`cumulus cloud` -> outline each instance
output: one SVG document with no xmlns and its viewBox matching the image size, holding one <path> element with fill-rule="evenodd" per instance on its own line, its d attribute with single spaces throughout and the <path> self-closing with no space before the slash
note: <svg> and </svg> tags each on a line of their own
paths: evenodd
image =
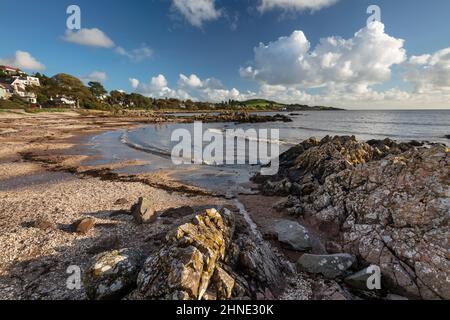
<svg viewBox="0 0 450 320">
<path fill-rule="evenodd" d="M 354 87 L 364 91 L 368 86 L 390 80 L 392 66 L 400 64 L 406 60 L 406 53 L 403 47 L 404 41 L 390 36 L 384 32 L 384 25 L 379 22 L 374 22 L 356 33 L 352 39 L 345 39 L 338 37 L 332 37 L 321 39 L 319 44 L 313 50 L 310 43 L 302 31 L 294 31 L 289 37 L 282 37 L 275 41 L 268 44 L 261 44 L 254 49 L 254 65 L 239 69 L 242 77 L 253 79 L 269 85 L 297 86 L 309 88 L 339 85 L 343 87 Z"/>
<path fill-rule="evenodd" d="M 149 47 L 145 45 L 143 45 L 139 48 L 131 50 L 127 50 L 120 46 L 116 47 L 115 51 L 120 55 L 127 57 L 131 60 L 135 62 L 140 62 L 151 57 L 153 54 L 153 50 Z"/>
<path fill-rule="evenodd" d="M 215 0 L 173 0 L 172 5 L 173 9 L 178 12 L 191 24 L 196 27 L 202 27 L 204 22 L 218 19 L 222 15 L 222 11 L 216 8 Z"/>
<path fill-rule="evenodd" d="M 139 87 L 140 81 L 137 79 L 133 78 L 129 78 L 130 83 L 131 87 L 135 90 Z"/>
<path fill-rule="evenodd" d="M 332 5 L 339 1 L 337 0 L 260 0 L 260 3 L 258 7 L 258 11 L 264 12 L 276 8 L 290 10 L 304 11 L 305 10 L 313 10 L 311 11 L 319 10 Z"/>
<path fill-rule="evenodd" d="M 419 94 L 430 93 L 435 93 L 437 94 L 445 92 L 450 93 L 450 48 L 446 48 L 438 51 L 431 55 L 413 56 L 409 59 L 404 77 L 404 80 L 414 85 L 414 91 Z"/>
<path fill-rule="evenodd" d="M 66 33 L 62 40 L 80 45 L 95 47 L 106 48 L 113 48 L 115 45 L 113 41 L 101 30 L 96 28 L 90 29 L 81 29 L 76 31 L 70 30 L 66 30 Z"/>
<path fill-rule="evenodd" d="M 32 71 L 41 71 L 46 69 L 46 67 L 29 53 L 27 52 L 18 50 L 13 57 L 2 59 L 0 57 L 0 64 L 2 65 L 6 65 L 14 67 L 21 69 Z"/>
<path fill-rule="evenodd" d="M 149 83 L 141 83 L 138 79 L 132 78 L 129 79 L 131 87 L 133 88 L 135 92 L 142 94 L 149 97 L 158 98 L 178 98 L 183 100 L 192 98 L 186 93 L 182 90 L 175 90 L 171 89 L 168 85 L 168 81 L 164 75 L 161 74 L 151 78 Z"/>
</svg>

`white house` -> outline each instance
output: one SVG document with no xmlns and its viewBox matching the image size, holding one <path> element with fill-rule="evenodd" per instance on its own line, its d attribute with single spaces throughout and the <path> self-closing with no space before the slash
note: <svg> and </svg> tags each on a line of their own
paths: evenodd
<svg viewBox="0 0 450 320">
<path fill-rule="evenodd" d="M 63 105 L 68 106 L 72 108 L 78 108 L 78 102 L 77 100 L 70 97 L 59 95 L 55 96 L 57 97 L 51 97 L 50 99 L 53 103 L 54 104 L 59 105 Z"/>
<path fill-rule="evenodd" d="M 40 83 L 39 78 L 27 76 L 26 77 L 14 76 L 13 76 L 14 81 L 13 81 L 12 85 L 18 85 L 22 87 L 33 86 L 40 86 Z"/>
<path fill-rule="evenodd" d="M 13 92 L 25 100 L 30 103 L 35 104 L 37 103 L 37 95 L 33 92 L 29 92 L 24 89 L 20 87 L 17 87 L 17 90 L 15 87 Z"/>
</svg>

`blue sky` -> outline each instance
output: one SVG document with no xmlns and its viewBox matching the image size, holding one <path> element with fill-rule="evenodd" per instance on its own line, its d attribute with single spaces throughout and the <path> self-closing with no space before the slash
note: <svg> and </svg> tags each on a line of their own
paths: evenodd
<svg viewBox="0 0 450 320">
<path fill-rule="evenodd" d="M 167 96 L 205 100 L 218 100 L 228 98 L 248 98 L 260 96 L 288 102 L 316 104 L 342 104 L 365 107 L 449 107 L 450 69 L 450 54 L 444 50 L 450 46 L 450 2 L 446 0 L 425 1 L 421 0 L 321 0 L 170 0 L 88 1 L 34 0 L 12 1 L 0 0 L 0 36 L 3 40 L 0 49 L 0 62 L 13 64 L 50 75 L 62 72 L 72 74 L 84 79 L 99 79 L 109 89 L 121 89 L 158 97 Z M 77 4 L 81 9 L 81 29 L 96 29 L 112 43 L 108 45 L 85 44 L 69 38 L 66 32 L 67 6 Z M 372 4 L 380 6 L 383 28 L 362 34 L 360 47 L 354 38 L 356 32 L 366 28 L 367 7 Z M 318 46 L 320 38 L 341 37 L 349 42 L 340 46 Z M 323 62 L 331 53 L 338 57 L 327 70 L 323 70 Z M 368 71 L 354 65 L 374 62 L 375 68 Z M 375 48 L 370 56 L 363 47 L 374 43 Z M 264 42 L 258 59 L 253 48 Z M 283 75 L 276 67 L 281 64 L 287 69 Z M 17 51 L 26 52 L 28 56 L 17 57 Z M 299 56 L 309 66 L 298 65 Z M 307 45 L 300 34 L 293 35 L 293 31 L 302 31 Z M 239 71 L 249 67 L 246 73 Z M 180 74 L 185 75 L 187 79 L 181 79 Z"/>
</svg>

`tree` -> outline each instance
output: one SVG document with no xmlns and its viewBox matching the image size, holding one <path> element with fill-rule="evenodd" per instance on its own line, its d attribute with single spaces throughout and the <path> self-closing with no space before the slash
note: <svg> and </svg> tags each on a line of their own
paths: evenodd
<svg viewBox="0 0 450 320">
<path fill-rule="evenodd" d="M 101 83 L 93 81 L 92 81 L 88 83 L 89 88 L 93 95 L 97 97 L 100 97 L 106 94 L 107 92 Z"/>
</svg>

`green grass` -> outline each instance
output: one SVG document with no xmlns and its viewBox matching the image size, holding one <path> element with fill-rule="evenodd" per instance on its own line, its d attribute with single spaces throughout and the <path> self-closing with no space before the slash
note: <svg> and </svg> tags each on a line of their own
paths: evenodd
<svg viewBox="0 0 450 320">
<path fill-rule="evenodd" d="M 283 104 L 277 103 L 278 102 L 262 99 L 254 99 L 250 100 L 244 101 L 241 103 L 243 104 L 248 108 L 256 108 L 260 109 L 271 108 L 278 108 L 283 106 Z"/>
</svg>

